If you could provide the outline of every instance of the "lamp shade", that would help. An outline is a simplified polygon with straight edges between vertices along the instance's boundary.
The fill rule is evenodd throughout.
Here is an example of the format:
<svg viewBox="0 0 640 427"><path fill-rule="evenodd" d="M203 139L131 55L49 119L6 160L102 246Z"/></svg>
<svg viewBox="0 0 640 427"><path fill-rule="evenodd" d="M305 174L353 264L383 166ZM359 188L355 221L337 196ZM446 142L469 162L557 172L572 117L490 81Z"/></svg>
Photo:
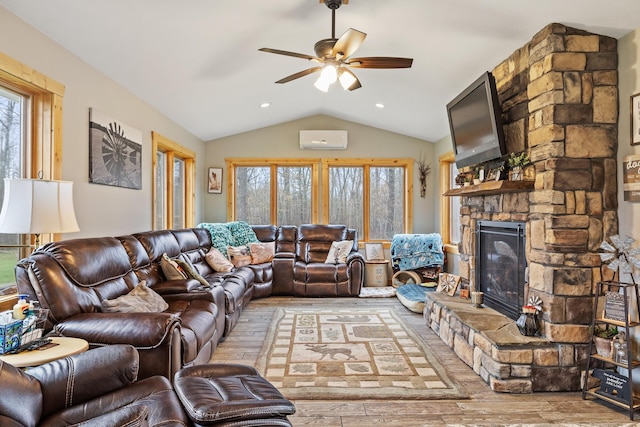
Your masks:
<svg viewBox="0 0 640 427"><path fill-rule="evenodd" d="M73 182L35 179L15 179L5 178L4 198L0 215L0 233L35 234L75 232L79 230L75 215L73 200Z"/></svg>

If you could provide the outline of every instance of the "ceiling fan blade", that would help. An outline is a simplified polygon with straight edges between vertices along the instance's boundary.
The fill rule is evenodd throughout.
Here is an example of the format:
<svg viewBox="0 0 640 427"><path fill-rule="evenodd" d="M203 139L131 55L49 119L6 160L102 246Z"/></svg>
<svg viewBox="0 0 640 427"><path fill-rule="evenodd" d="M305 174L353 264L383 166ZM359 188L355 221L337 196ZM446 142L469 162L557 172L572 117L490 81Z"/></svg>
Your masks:
<svg viewBox="0 0 640 427"><path fill-rule="evenodd" d="M315 67L314 67L304 70L281 79L275 82L275 83L279 83L281 84L289 82L296 79L300 78L318 71L322 70L323 67L319 66Z"/></svg>
<svg viewBox="0 0 640 427"><path fill-rule="evenodd" d="M366 33L350 28L337 40L332 50L332 55L341 59L347 58L357 50L363 42L366 37Z"/></svg>
<svg viewBox="0 0 640 427"><path fill-rule="evenodd" d="M282 55L295 57L310 60L319 60L319 58L310 55L293 52L275 49L267 48L260 48L259 51L270 53L278 54Z"/></svg>
<svg viewBox="0 0 640 427"><path fill-rule="evenodd" d="M412 58L384 57L362 57L360 58L352 58L348 61L347 65L351 67L360 68L375 68L379 69L400 68L411 68L413 60Z"/></svg>

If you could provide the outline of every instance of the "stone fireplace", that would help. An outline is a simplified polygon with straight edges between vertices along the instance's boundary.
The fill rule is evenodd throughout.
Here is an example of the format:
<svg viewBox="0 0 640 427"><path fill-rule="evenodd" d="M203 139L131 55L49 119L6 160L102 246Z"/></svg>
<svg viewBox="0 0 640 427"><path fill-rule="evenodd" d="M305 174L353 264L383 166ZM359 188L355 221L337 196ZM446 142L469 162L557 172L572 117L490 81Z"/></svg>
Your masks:
<svg viewBox="0 0 640 427"><path fill-rule="evenodd" d="M534 295L543 301L541 336L535 339L519 337L516 328L514 334L500 335L498 331L514 330L512 309L500 321L493 311L469 313L467 306L457 306L459 299L437 296L426 303L425 318L431 328L496 391L517 392L568 390L580 390L580 369L584 367L592 308L592 293L601 276L598 248L604 238L618 232L616 167L618 106L617 73L617 43L615 39L552 23L493 70L503 111L503 119L508 151L516 153L526 150L532 162L527 174L533 182L530 187L488 186L484 184L470 187L461 196L461 213L460 275L469 281L472 290L485 290L488 273L480 268L478 253L478 227L484 223L505 222L522 224L528 278L517 276L523 294L513 296L519 303ZM483 317L492 321L480 326Z"/></svg>

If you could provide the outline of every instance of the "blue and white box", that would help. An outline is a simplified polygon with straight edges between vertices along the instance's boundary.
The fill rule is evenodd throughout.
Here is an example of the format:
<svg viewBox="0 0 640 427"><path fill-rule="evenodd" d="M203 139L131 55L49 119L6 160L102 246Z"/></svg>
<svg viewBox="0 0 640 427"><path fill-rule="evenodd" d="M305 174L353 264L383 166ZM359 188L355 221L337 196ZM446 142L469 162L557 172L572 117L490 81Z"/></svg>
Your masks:
<svg viewBox="0 0 640 427"><path fill-rule="evenodd" d="M14 350L19 346L21 341L22 327L22 320L13 320L6 324L0 325L0 354L4 354L10 351Z"/></svg>

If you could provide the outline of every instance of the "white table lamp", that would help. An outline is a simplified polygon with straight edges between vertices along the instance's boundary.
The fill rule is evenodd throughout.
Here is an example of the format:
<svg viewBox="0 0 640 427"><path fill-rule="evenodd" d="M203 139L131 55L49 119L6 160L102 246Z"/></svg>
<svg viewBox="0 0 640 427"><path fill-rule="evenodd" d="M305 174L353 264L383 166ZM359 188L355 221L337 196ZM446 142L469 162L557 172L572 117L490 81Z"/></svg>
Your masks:
<svg viewBox="0 0 640 427"><path fill-rule="evenodd" d="M17 234L34 234L36 249L39 245L39 235L43 233L55 233L78 232L79 228L76 220L73 201L73 182L36 179L15 179L5 178L4 198L0 215L0 233Z"/></svg>

